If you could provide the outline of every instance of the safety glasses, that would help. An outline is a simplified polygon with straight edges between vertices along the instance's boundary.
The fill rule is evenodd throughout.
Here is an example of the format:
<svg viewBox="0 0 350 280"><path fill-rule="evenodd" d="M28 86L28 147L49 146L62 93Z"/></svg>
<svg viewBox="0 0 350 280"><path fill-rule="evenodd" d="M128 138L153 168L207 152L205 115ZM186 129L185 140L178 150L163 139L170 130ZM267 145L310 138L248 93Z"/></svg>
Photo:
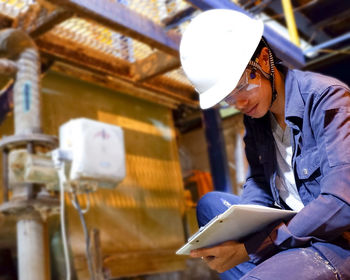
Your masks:
<svg viewBox="0 0 350 280"><path fill-rule="evenodd" d="M256 91L261 85L261 74L258 68L254 67L255 66L248 65L237 85L235 89L224 99L218 104L220 108L226 108L232 106L234 106L238 97L242 97L248 94L250 94Z"/></svg>

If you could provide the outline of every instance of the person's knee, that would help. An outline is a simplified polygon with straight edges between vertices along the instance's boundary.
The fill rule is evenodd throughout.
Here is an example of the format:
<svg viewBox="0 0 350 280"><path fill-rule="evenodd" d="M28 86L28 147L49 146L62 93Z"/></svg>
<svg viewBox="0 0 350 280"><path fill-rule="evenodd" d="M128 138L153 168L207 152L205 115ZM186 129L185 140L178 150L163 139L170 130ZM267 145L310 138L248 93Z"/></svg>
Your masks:
<svg viewBox="0 0 350 280"><path fill-rule="evenodd" d="M199 226L203 226L213 218L227 210L230 206L239 202L239 197L233 194L216 191L208 192L208 193L201 197L197 204L197 219Z"/></svg>
<svg viewBox="0 0 350 280"><path fill-rule="evenodd" d="M214 217L216 216L215 211L212 210L213 206L215 208L213 204L215 204L217 199L217 192L208 192L200 198L199 202L198 200L196 211L197 211L197 217L198 225L201 226L205 225L208 222Z"/></svg>
<svg viewBox="0 0 350 280"><path fill-rule="evenodd" d="M197 209L206 208L216 201L217 197L220 192L214 191L204 194L201 198L200 198L197 204Z"/></svg>

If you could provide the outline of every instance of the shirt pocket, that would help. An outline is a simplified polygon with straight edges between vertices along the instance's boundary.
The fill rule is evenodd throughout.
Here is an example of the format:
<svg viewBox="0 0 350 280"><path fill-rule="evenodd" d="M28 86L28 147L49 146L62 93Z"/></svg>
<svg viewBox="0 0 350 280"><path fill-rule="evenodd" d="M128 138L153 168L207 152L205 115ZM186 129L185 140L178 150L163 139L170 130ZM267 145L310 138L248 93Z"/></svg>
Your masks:
<svg viewBox="0 0 350 280"><path fill-rule="evenodd" d="M350 163L350 108L338 108L338 109L325 110L324 130L326 153L330 167Z"/></svg>
<svg viewBox="0 0 350 280"><path fill-rule="evenodd" d="M319 152L316 146L312 148L301 152L301 154L296 157L296 171L299 179L309 179L311 175L315 173L315 172L320 166L320 159Z"/></svg>

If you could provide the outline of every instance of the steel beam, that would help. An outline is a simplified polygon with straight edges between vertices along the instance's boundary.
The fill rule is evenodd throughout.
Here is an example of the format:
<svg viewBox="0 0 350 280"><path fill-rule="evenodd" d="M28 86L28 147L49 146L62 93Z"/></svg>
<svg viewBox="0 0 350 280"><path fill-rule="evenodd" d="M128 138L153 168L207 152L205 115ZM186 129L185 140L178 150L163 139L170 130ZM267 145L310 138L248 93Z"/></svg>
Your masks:
<svg viewBox="0 0 350 280"><path fill-rule="evenodd" d="M301 49L277 33L268 26L265 25L264 32L264 36L268 41L270 45L278 57L284 61L287 65L291 67L300 68L305 65L305 58ZM185 0L188 2L198 8L203 10L216 9L229 9L236 10L245 14L251 17L253 16L237 5L232 2L228 0Z"/></svg>
<svg viewBox="0 0 350 280"><path fill-rule="evenodd" d="M12 23L13 23L13 20L7 16L3 14L0 13L0 29L11 27Z"/></svg>
<svg viewBox="0 0 350 280"><path fill-rule="evenodd" d="M120 92L124 94L143 99L172 109L176 109L180 103L180 102L173 99L164 94L160 94L152 90L149 90L138 87L133 84L121 79L107 75L102 73L98 73L86 67L82 71L80 67L76 67L69 63L57 61L52 65L51 70L86 82L91 83Z"/></svg>
<svg viewBox="0 0 350 280"><path fill-rule="evenodd" d="M160 75L177 68L180 66L180 62L179 58L174 56L165 54L165 53L156 51L144 59L135 62L131 67L131 72L133 77L136 82L141 82L151 78L155 76Z"/></svg>
<svg viewBox="0 0 350 280"><path fill-rule="evenodd" d="M106 0L48 0L48 1L74 12L79 16L93 20L127 36L131 37L160 50L172 55L177 55L181 36L174 31L167 31L161 26L146 18L117 2Z"/></svg>
<svg viewBox="0 0 350 280"><path fill-rule="evenodd" d="M30 36L34 37L38 37L42 35L50 30L55 26L68 19L73 16L72 12L61 9L59 9L54 11L46 17L36 22L35 27L29 31Z"/></svg>
<svg viewBox="0 0 350 280"><path fill-rule="evenodd" d="M95 72L110 76L122 80L133 85L135 82L130 74L130 63L125 61L91 49L85 47L82 51L81 45L62 38L59 38L51 34L46 34L35 40L41 52L53 57L57 60L71 64L84 69L89 69ZM136 88L151 90L155 91L158 95L164 95L182 103L195 107L198 107L198 102L193 99L194 90L191 86L187 86L180 83L170 82L170 79L166 77L161 76L150 79L144 83L137 83Z"/></svg>
<svg viewBox="0 0 350 280"><path fill-rule="evenodd" d="M318 28L313 26L312 21L300 12L298 11L294 11L294 16L301 34L301 35L310 37L305 39L313 38L311 44L312 42L319 43L329 40L331 37L326 34L325 32ZM268 5L268 9L270 9L281 16L276 17L278 16L272 17L276 19L280 18L283 18L283 12L282 8L281 3L280 1L273 1Z"/></svg>
<svg viewBox="0 0 350 280"><path fill-rule="evenodd" d="M194 7L190 6L180 11L179 11L173 15L163 19L162 22L166 27L168 29L170 29L180 25L183 22L189 19L191 16L196 10Z"/></svg>
<svg viewBox="0 0 350 280"><path fill-rule="evenodd" d="M52 56L59 60L67 60L74 63L74 61L78 65L86 66L90 65L101 72L118 74L124 76L128 76L130 71L130 63L124 60L114 57L111 60L111 56L104 53L100 51L95 50L77 43L71 40L64 38L59 37L48 33L35 40L40 51L44 53Z"/></svg>
<svg viewBox="0 0 350 280"><path fill-rule="evenodd" d="M336 44L341 43L350 39L350 32L348 32L338 37L332 39L328 41L324 42L320 44L304 50L304 54L311 54L315 52L317 52L323 49L325 49Z"/></svg>

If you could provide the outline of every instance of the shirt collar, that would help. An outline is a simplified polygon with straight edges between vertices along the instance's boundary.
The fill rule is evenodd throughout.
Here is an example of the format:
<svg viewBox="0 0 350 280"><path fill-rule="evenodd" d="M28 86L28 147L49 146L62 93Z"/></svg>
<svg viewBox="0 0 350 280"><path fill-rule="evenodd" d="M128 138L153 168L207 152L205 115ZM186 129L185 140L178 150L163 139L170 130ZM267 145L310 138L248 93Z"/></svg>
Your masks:
<svg viewBox="0 0 350 280"><path fill-rule="evenodd" d="M300 92L299 87L298 81L296 77L296 73L292 70L288 69L286 73L285 84L285 119L287 120L292 117L296 117L303 118L304 110L304 102Z"/></svg>

